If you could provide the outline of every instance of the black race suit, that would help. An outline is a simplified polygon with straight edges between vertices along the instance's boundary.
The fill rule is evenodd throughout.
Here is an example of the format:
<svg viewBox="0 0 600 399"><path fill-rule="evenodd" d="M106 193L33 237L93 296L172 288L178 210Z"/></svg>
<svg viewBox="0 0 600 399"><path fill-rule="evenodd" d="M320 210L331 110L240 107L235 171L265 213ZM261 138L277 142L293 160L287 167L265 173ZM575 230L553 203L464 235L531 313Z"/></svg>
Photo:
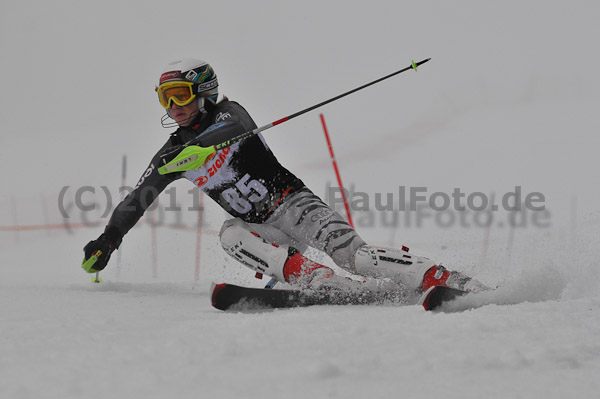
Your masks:
<svg viewBox="0 0 600 399"><path fill-rule="evenodd" d="M192 123L189 127L181 127L171 135L165 144L157 153L133 190L116 208L106 228L106 233L119 245L122 237L131 229L163 190L172 182L182 177L190 180L231 215L251 223L263 223L284 200L286 196L304 188L304 183L281 165L270 150L260 134L217 152L205 165L197 170L161 175L157 172L162 163L160 155L165 149L199 138L201 146L206 147L223 142L242 133L255 129L257 126L245 109L236 102L225 100L215 106L197 122Z"/></svg>

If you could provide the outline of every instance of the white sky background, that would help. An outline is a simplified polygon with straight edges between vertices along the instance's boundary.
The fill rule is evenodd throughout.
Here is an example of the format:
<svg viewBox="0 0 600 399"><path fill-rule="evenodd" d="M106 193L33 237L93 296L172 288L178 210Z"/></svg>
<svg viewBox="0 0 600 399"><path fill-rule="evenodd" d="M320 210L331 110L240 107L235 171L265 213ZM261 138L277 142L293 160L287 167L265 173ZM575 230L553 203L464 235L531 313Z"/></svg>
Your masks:
<svg viewBox="0 0 600 399"><path fill-rule="evenodd" d="M365 190L394 191L398 185L458 185L467 190L503 190L522 183L541 183L532 190L571 189L595 193L598 117L600 56L596 45L600 5L593 1L419 1L375 1L354 3L342 1L251 1L169 1L101 1L1 1L0 33L3 85L0 153L2 190L0 199L57 192L62 185L120 185L121 155L129 155L129 184L134 184L157 149L163 144L171 130L163 129L158 121L163 113L153 89L164 64L185 55L209 60L218 74L222 92L245 106L260 126L336 95L425 58L433 57L416 75L411 71L320 109L325 113L345 180ZM316 111L264 133L280 161L320 193L333 176ZM512 149L505 141L517 138L525 125L530 135L525 148L515 142L515 153L492 157L498 148ZM465 140L444 153L437 143L453 143L455 134ZM528 119L532 104L538 113ZM516 161L511 169L505 162ZM553 143L549 150L542 144Z"/></svg>

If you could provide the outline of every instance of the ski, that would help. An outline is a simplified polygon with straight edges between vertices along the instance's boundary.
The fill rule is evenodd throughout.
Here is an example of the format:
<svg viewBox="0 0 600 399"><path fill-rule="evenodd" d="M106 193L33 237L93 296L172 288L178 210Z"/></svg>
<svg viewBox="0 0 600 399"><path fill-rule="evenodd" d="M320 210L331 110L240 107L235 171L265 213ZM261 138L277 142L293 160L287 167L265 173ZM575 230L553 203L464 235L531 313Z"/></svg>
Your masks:
<svg viewBox="0 0 600 399"><path fill-rule="evenodd" d="M271 309L305 307L317 305L378 305L400 303L405 297L402 292L386 291L377 292L367 291L313 290L253 288L224 283L218 284L212 284L211 291L212 306L220 310L250 310Z"/></svg>
<svg viewBox="0 0 600 399"><path fill-rule="evenodd" d="M402 291L382 291L376 292L365 290L358 291L354 290L314 290L255 288L245 287L227 283L217 284L212 283L211 292L212 306L220 310L239 310L248 311L266 309L276 309L306 307L318 305L382 305L389 304L404 305L415 304L415 300L410 300ZM443 286L432 286L418 298L417 304L423 306L425 310L435 310L445 303L465 294L467 292Z"/></svg>
<svg viewBox="0 0 600 399"><path fill-rule="evenodd" d="M423 306L427 310L434 310L438 308L443 305L443 304L456 298L467 294L468 292L457 289L444 286L432 286L425 292L421 296L419 300L418 304Z"/></svg>

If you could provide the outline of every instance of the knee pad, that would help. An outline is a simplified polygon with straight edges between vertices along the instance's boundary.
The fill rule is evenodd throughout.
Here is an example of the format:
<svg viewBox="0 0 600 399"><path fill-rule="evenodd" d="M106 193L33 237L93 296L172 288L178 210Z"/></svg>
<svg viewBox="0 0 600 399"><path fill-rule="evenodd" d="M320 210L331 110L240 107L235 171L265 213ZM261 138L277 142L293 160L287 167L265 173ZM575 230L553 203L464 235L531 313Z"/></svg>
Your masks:
<svg viewBox="0 0 600 399"><path fill-rule="evenodd" d="M252 231L249 225L240 219L230 219L224 223L220 232L220 242L225 251L238 261L256 272L274 277L281 281L285 281L283 270L286 261L288 257L288 247L270 243L260 237L260 235Z"/></svg>

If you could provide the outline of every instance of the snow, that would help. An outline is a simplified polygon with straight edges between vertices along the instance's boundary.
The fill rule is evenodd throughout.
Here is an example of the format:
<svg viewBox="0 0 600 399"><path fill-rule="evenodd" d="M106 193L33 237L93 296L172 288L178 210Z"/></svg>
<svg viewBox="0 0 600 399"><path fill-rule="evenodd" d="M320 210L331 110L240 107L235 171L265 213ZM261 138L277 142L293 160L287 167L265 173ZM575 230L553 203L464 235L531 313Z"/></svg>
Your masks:
<svg viewBox="0 0 600 399"><path fill-rule="evenodd" d="M266 1L251 2L232 11L227 3L171 2L173 9L187 10L170 30L165 27L165 2L149 1L144 8L112 1L89 4L64 0L59 6L2 4L0 42L5 90L0 153L1 169L0 226L62 224L56 200L61 189L68 185L67 206L79 186L94 186L97 194L86 193L84 203L97 202L101 207L85 216L101 223L84 228L0 232L0 398L163 398L167 397L286 398L442 397L447 398L553 398L598 396L600 363L600 188L598 178L600 58L596 51L598 4L589 2L511 1L494 4L468 0L451 4L371 2L369 6L307 0L301 7ZM398 192L398 187L427 187L428 192L494 193L496 200L516 187L545 195L546 213L521 212L524 223L512 229L507 222L511 212L495 212L491 227L456 222L442 227L433 212L419 225L401 218L397 226L384 226L379 213L355 213L359 233L370 243L396 247L407 244L415 254L428 256L499 289L458 299L434 314L415 306L318 307L260 312L225 313L211 308L208 290L212 281L261 286L266 282L224 255L216 236L225 214L206 200L199 281L195 281L195 231L156 228L157 276L153 276L152 232L148 217L125 237L119 264L115 254L99 285L80 269L83 245L100 234L105 222L103 185L117 198L122 154L128 154L128 183L133 185L167 135L158 125L161 113L152 90L163 64L182 56L204 57L217 69L223 92L244 105L260 126L408 65L411 59L433 58L416 73L404 74L322 108L346 185L369 195ZM316 111L263 133L279 160L322 196L334 179ZM196 223L189 183L177 182L175 194L161 196L161 210L175 202L184 208L181 222L190 227ZM76 101L68 82L76 82L94 93ZM82 222L82 213L71 207L71 223ZM228 15L227 27L221 18L202 18L208 15ZM173 223L175 212L157 213ZM115 105L115 88L126 101ZM12 78L24 76L44 77L43 81Z"/></svg>
<svg viewBox="0 0 600 399"><path fill-rule="evenodd" d="M597 263L576 265L580 274L561 268L522 267L523 271L501 285L495 292L470 295L449 304L439 313L426 312L418 306L371 306L323 307L243 313L225 313L211 308L208 291L211 280L254 283L250 273L228 262L229 273L209 258L202 264L201 279L195 284L191 270L181 273L185 265L160 262L158 279L152 279L149 266L130 275L125 269L136 267L134 254L124 252L119 276L114 268L105 271L103 283L95 284L78 268L79 251L71 251L90 237L88 229L73 235L60 234L3 250L1 255L0 292L1 311L0 340L1 397L14 398L100 398L110 396L144 398L201 396L274 398L394 396L419 397L543 397L588 396L600 388L596 375L600 366L600 304Z"/></svg>

